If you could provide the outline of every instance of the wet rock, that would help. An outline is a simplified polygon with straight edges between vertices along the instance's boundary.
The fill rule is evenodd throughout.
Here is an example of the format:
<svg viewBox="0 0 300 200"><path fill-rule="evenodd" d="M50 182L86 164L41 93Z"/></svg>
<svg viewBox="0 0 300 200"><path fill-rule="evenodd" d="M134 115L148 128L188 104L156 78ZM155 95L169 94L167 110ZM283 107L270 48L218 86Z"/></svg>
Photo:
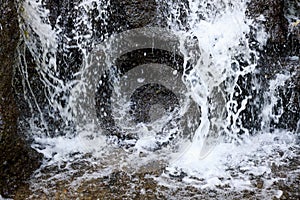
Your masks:
<svg viewBox="0 0 300 200"><path fill-rule="evenodd" d="M119 19L118 22L123 22L126 26L123 28L129 29L136 28L140 28L144 26L148 25L154 22L156 15L156 1L152 0L148 1L138 0L121 0L117 1L113 1L112 8L112 19Z"/></svg>
<svg viewBox="0 0 300 200"><path fill-rule="evenodd" d="M261 56L264 61L261 61L260 65L271 70L276 71L280 70L280 66L278 66L277 62L292 61L287 59L290 57L299 56L300 50L300 31L300 25L297 23L299 19L297 15L295 14L291 16L290 12L296 13L300 13L300 7L297 5L296 0L290 0L286 1L278 0L253 0L248 4L247 15L253 19L260 24L262 24L267 33L269 37L267 43L265 47L261 52Z"/></svg>
<svg viewBox="0 0 300 200"><path fill-rule="evenodd" d="M278 122L271 121L271 130L275 128L283 128L292 131L296 131L298 122L300 118L299 114L300 110L299 98L300 78L300 64L299 60L300 50L300 26L297 22L299 19L300 8L296 0L289 0L285 1L279 0L253 0L248 3L247 15L263 26L269 37L265 46L262 50L256 47L252 47L256 50L260 52L260 57L257 68L259 72L256 77L260 82L261 86L259 90L253 92L254 100L253 105L248 112L254 113L261 109L260 107L263 103L264 99L262 95L268 86L269 80L275 79L277 73L294 74L292 78L287 81L283 87L281 87L276 91L279 98L277 108L278 110L283 109L283 113ZM254 43L255 43L255 39L251 41L251 34L250 37L250 41ZM255 35L257 30L253 30L253 34ZM279 113L280 111L275 110L274 113ZM255 121L259 121L257 116Z"/></svg>
<svg viewBox="0 0 300 200"><path fill-rule="evenodd" d="M258 189L262 189L264 185L264 181L262 179L258 179L256 182L256 186Z"/></svg>
<svg viewBox="0 0 300 200"><path fill-rule="evenodd" d="M19 37L17 14L14 1L3 0L0 5L0 53L0 194L4 197L12 197L18 188L25 185L32 172L39 167L41 158L40 154L30 148L24 137L19 133L17 127L19 111L18 106L15 100L15 96L12 83L14 68L17 60L16 49Z"/></svg>
<svg viewBox="0 0 300 200"><path fill-rule="evenodd" d="M252 0L248 5L248 15L253 18L257 21L260 16L263 16L264 20L261 21L270 37L268 41L267 47L269 51L268 54L270 55L270 51L274 51L273 53L282 53L286 50L285 45L287 41L288 26L287 21L284 15L284 1L280 0L265 0L267 1L259 0Z"/></svg>

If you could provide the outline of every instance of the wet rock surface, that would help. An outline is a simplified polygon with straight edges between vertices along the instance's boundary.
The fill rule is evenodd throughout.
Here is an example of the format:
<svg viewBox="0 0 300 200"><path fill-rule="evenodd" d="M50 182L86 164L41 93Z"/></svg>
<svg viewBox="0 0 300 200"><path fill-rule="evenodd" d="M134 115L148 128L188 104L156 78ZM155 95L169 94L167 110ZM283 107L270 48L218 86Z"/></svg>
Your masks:
<svg viewBox="0 0 300 200"><path fill-rule="evenodd" d="M254 45L253 46L254 49L260 52L260 58L258 62L257 68L259 72L256 76L261 85L261 89L260 89L251 94L257 98L253 103L259 106L251 106L250 114L260 109L260 104L264 101L260 96L267 87L270 80L275 79L277 73L293 74L292 80L288 80L284 87L279 88L277 92L279 99L279 107L283 107L284 111L278 122L272 122L272 128L283 128L292 131L297 131L297 124L300 119L299 113L300 111L299 97L300 81L300 62L299 58L300 52L300 26L297 22L299 19L300 7L296 0L280 1L282 0L269 0L265 1L257 0L253 0L248 3L247 15L255 21L264 26L260 28L264 28L269 37L264 48L260 49ZM252 34L256 35L257 28L254 28ZM252 41L255 45L257 41ZM250 39L251 42L251 34L249 35ZM260 120L252 120L256 122ZM257 126L254 123L253 126Z"/></svg>
<svg viewBox="0 0 300 200"><path fill-rule="evenodd" d="M15 95L12 83L14 70L17 59L16 49L19 37L17 13L14 1L2 0L0 6L0 14L1 12L0 21L0 194L5 197L11 197L20 186L24 187L26 183L34 170L38 168L40 164L41 156L35 150L31 149L29 145L25 140L24 136L18 133L18 116L20 111L15 100Z"/></svg>
<svg viewBox="0 0 300 200"><path fill-rule="evenodd" d="M195 178L194 182L199 182L199 187L185 183L181 183L186 175L179 177L168 177L169 181L167 185L159 184L157 180L162 177L165 172L166 163L162 161L156 161L139 168L138 170L129 169L125 168L121 169L115 169L107 175L90 178L84 178L87 174L95 172L101 168L101 166L93 165L87 162L73 162L70 169L66 165L54 166L43 169L43 175L34 182L40 184L34 191L26 190L22 188L18 191L15 198L20 199L80 199L84 200L93 199L237 199L271 199L275 200L280 199L285 199L298 200L300 196L299 183L299 155L292 160L286 159L286 164L280 165L276 163L270 163L272 172L259 175L250 174L249 179L252 188L236 191L228 185L217 185L215 189L209 188L202 188L201 185L205 180L200 180ZM63 174L67 170L74 170L72 175L64 177L54 176L59 174ZM236 173L236 169L229 170L228 173ZM242 173L246 174L247 170L241 170L237 173ZM270 184L270 178L278 179ZM51 188L51 190L44 191L43 187ZM279 156L284 156L284 152L278 152ZM293 171L293 177L289 172ZM300 153L300 148L296 152ZM172 183L172 187L167 186Z"/></svg>

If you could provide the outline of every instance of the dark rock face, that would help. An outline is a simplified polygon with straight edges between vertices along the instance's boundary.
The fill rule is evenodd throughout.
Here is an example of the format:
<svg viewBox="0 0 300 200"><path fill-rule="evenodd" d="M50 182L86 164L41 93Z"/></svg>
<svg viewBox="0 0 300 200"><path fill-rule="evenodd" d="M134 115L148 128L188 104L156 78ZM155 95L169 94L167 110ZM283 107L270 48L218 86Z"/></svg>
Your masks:
<svg viewBox="0 0 300 200"><path fill-rule="evenodd" d="M16 49L18 42L19 36L17 16L17 13L14 1L6 0L2 0L0 4L0 52L0 194L5 197L11 197L20 186L23 186L34 170L35 170L40 166L41 155L29 147L23 136L19 135L17 126L19 110L15 98L12 83L14 68L17 59L16 54Z"/></svg>
<svg viewBox="0 0 300 200"><path fill-rule="evenodd" d="M279 98L278 105L283 109L283 113L278 122L272 122L271 126L274 128L282 128L293 131L297 131L297 124L300 119L299 113L300 113L299 95L300 87L300 63L299 58L295 60L289 58L291 57L300 55L300 24L297 24L296 19L288 19L287 15L290 11L292 9L294 13L300 13L300 8L297 3L297 0L289 0L285 1L281 0L268 0L264 1L258 0L252 0L249 4L247 14L255 20L258 16L263 15L265 18L263 25L269 35L269 38L266 45L263 50L260 50L260 58L258 61L259 74L257 76L261 83L261 91L259 91L253 96L257 96L256 103L258 107L253 106L251 112L258 112L261 108L259 107L263 100L263 97L259 97L264 91L270 79L274 79L278 72L294 73L295 75L289 81L285 83L285 86L278 89L277 94Z"/></svg>
<svg viewBox="0 0 300 200"><path fill-rule="evenodd" d="M288 26L287 21L284 16L284 1L280 0L268 0L264 1L258 0L253 0L249 3L248 7L249 15L254 18L259 16L262 15L265 17L265 21L263 23L266 29L267 33L271 34L270 35L269 44L275 45L273 46L268 45L269 48L278 48L275 50L283 50L282 48L283 46L286 42L286 38L288 30Z"/></svg>
<svg viewBox="0 0 300 200"><path fill-rule="evenodd" d="M248 6L248 14L251 18L255 19L262 14L265 18L262 23L270 37L265 48L264 59L267 59L267 62L269 62L273 59L278 59L278 57L284 57L292 54L299 55L299 44L300 40L299 29L299 25L293 27L292 23L285 17L290 8L292 3L297 4L295 0L284 1L280 0L268 0L264 1L258 0L252 0ZM296 6L292 9L299 13L300 8Z"/></svg>

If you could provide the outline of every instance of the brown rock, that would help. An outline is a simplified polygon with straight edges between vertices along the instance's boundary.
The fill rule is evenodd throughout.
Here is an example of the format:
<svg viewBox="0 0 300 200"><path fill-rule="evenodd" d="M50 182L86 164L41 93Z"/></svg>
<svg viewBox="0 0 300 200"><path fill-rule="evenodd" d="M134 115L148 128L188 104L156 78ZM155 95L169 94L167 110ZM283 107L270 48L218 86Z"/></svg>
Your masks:
<svg viewBox="0 0 300 200"><path fill-rule="evenodd" d="M19 36L17 14L16 7L14 1L8 0L2 0L0 4L0 14L1 12L0 21L0 194L5 197L12 197L15 191L27 181L31 174L40 164L41 156L35 151L28 146L23 136L20 135L17 130L18 113L19 111L15 101L12 83L14 68L17 60L16 50L18 42Z"/></svg>

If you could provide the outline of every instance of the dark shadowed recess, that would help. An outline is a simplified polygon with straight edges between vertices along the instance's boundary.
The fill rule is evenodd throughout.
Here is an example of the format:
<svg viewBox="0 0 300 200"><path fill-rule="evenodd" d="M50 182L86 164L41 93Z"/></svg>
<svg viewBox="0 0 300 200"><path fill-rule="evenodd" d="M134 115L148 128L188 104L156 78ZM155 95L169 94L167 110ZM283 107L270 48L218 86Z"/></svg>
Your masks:
<svg viewBox="0 0 300 200"><path fill-rule="evenodd" d="M100 126L110 135L115 135L122 139L128 137L116 124L114 119L112 115L111 98L113 90L113 81L114 77L120 77L130 70L140 65L152 63L163 64L173 68L175 70L177 70L181 73L183 73L183 57L181 56L165 50L148 48L149 49L140 49L132 51L121 56L115 61L116 71L109 70L101 76L100 80L101 84L97 87L96 96L96 105L97 115L99 119ZM170 91L165 90L166 95L160 94L166 97L161 103L167 107L173 106L171 104L176 102L174 95ZM133 99L133 102L138 102L138 99ZM168 101L171 97L174 101ZM135 113L137 117L140 113ZM148 101L149 105L151 104L151 101ZM141 118L136 120L141 120Z"/></svg>

